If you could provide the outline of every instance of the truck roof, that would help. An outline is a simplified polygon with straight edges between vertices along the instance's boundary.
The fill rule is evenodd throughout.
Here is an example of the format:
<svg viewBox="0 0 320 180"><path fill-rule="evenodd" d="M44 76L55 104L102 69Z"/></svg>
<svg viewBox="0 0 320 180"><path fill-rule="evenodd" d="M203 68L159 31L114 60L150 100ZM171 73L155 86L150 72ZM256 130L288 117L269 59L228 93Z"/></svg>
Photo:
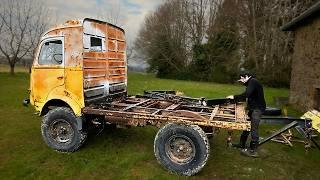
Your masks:
<svg viewBox="0 0 320 180"><path fill-rule="evenodd" d="M89 18L83 18L85 19L77 20L68 20L63 24L56 25L55 27L51 28L47 31L44 33L42 37L44 37L49 33L52 31L59 29L69 28L78 27L82 27L85 21L89 21L96 22L109 25L110 26L112 26L120 30L124 33L125 33L124 29L120 27L115 25L101 20Z"/></svg>

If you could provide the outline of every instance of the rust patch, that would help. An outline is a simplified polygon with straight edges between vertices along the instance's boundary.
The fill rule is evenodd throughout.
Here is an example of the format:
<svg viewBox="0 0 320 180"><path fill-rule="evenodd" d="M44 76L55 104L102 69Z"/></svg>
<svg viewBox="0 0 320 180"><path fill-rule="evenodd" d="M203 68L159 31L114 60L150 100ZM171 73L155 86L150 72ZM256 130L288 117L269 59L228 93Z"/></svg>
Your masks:
<svg viewBox="0 0 320 180"><path fill-rule="evenodd" d="M65 23L65 25L78 25L82 23L78 20L67 20Z"/></svg>
<svg viewBox="0 0 320 180"><path fill-rule="evenodd" d="M117 39L117 31L115 27L109 26L107 28L107 32L108 38L113 39Z"/></svg>
<svg viewBox="0 0 320 180"><path fill-rule="evenodd" d="M70 97L70 93L65 90L64 91L65 96Z"/></svg>
<svg viewBox="0 0 320 180"><path fill-rule="evenodd" d="M120 42L120 40L117 45L118 45L118 51L120 52L124 52L126 47L126 44L124 42Z"/></svg>
<svg viewBox="0 0 320 180"><path fill-rule="evenodd" d="M117 41L115 40L110 40L109 38L108 43L108 50L111 51L116 51L117 49L116 50L117 45Z"/></svg>
<svg viewBox="0 0 320 180"><path fill-rule="evenodd" d="M106 25L104 24L99 23L95 23L96 25L96 27L94 28L96 28L102 32L104 32L105 33L107 29Z"/></svg>

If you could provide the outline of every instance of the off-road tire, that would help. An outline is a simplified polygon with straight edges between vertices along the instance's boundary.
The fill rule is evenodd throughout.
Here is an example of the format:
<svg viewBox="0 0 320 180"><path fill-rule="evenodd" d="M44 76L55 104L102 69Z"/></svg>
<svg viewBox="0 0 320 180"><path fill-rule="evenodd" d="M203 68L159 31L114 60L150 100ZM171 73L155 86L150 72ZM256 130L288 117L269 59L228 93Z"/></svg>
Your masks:
<svg viewBox="0 0 320 180"><path fill-rule="evenodd" d="M70 108L64 107L57 107L57 108L50 110L43 118L41 126L41 130L42 136L46 144L51 148L58 151L63 152L73 152L79 149L85 142L87 138L87 132L83 127L82 130L78 130L77 125L76 117ZM60 139L64 136L71 136L67 139ZM60 122L60 126L58 126L59 124ZM66 132L64 133L60 131Z"/></svg>
<svg viewBox="0 0 320 180"><path fill-rule="evenodd" d="M159 130L155 138L154 145L154 152L157 159L160 164L170 171L182 175L191 176L199 172L205 165L208 159L210 150L209 146L209 142L207 137L205 133L199 126L193 125L192 126L173 124L167 124ZM175 147L179 147L178 149L181 150L181 154L179 151L174 151ZM178 145L180 140L180 146L175 146ZM181 149L181 146L186 147Z"/></svg>

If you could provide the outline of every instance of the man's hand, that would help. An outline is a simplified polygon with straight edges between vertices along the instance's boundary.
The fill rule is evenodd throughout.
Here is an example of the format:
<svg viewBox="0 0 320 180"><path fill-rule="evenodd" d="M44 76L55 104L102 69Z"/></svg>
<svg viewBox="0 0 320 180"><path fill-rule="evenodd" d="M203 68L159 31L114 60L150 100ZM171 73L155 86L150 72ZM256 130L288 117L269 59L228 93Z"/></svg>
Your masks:
<svg viewBox="0 0 320 180"><path fill-rule="evenodd" d="M225 98L229 99L234 99L234 95L230 95Z"/></svg>

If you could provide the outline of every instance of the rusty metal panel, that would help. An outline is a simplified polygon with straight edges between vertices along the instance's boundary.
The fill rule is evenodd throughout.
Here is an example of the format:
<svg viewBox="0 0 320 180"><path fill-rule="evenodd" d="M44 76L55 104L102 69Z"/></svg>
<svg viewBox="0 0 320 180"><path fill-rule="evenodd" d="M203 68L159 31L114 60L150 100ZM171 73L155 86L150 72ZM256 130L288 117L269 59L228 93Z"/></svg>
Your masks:
<svg viewBox="0 0 320 180"><path fill-rule="evenodd" d="M82 67L82 49L83 51L82 42L82 27L69 27L71 28L67 28L51 31L48 35L52 36L61 34L64 36L64 40L65 62L65 66L68 67Z"/></svg>
<svg viewBox="0 0 320 180"><path fill-rule="evenodd" d="M123 52L124 52L126 48L126 46L125 42L119 41L118 40L117 46L118 52ZM119 53L119 54L120 54L121 53Z"/></svg>
<svg viewBox="0 0 320 180"><path fill-rule="evenodd" d="M125 67L125 65L126 65L124 61L120 61L111 60L107 61L110 63L108 63L109 65L109 67Z"/></svg>
<svg viewBox="0 0 320 180"><path fill-rule="evenodd" d="M113 26L108 25L107 30L107 35L109 39L117 39L117 29Z"/></svg>
<svg viewBox="0 0 320 180"><path fill-rule="evenodd" d="M105 78L104 77L102 78L94 78L84 79L84 89L87 89L100 86L104 86L105 82Z"/></svg>
<svg viewBox="0 0 320 180"><path fill-rule="evenodd" d="M109 73L111 76L116 75L125 75L126 71L125 73L125 68L119 68L111 69L110 67L109 72Z"/></svg>
<svg viewBox="0 0 320 180"><path fill-rule="evenodd" d="M84 90L85 98L87 99L100 97L101 98L105 97L108 93L109 84L108 79L108 65L107 61L108 61L105 55L105 53L100 53L96 52L96 53L91 52L87 54L85 54L83 71L84 81ZM88 55L92 55L91 57Z"/></svg>
<svg viewBox="0 0 320 180"><path fill-rule="evenodd" d="M106 67L108 64L109 63L105 60L98 60L88 59L84 59L83 62L83 66L87 68L85 69L101 69L101 67Z"/></svg>
<svg viewBox="0 0 320 180"><path fill-rule="evenodd" d="M85 96L89 101L91 97L98 98L102 98L112 94L126 91L127 77L127 73L125 53L125 45L124 32L118 28L112 25L106 23L95 21L84 21L84 45L83 64L84 92ZM99 52L95 49L90 48L90 37L92 40L92 37L101 38L103 44L106 48Z"/></svg>
<svg viewBox="0 0 320 180"><path fill-rule="evenodd" d="M116 51L117 49L117 40L109 39L108 42L108 51Z"/></svg>
<svg viewBox="0 0 320 180"><path fill-rule="evenodd" d="M85 79L93 78L106 77L106 70L104 69L84 69L83 74Z"/></svg>
<svg viewBox="0 0 320 180"><path fill-rule="evenodd" d="M84 21L83 24L84 32L83 30L84 34L86 34L93 35L101 37L106 37L105 33L106 29L107 28L105 24L103 24L93 21Z"/></svg>

